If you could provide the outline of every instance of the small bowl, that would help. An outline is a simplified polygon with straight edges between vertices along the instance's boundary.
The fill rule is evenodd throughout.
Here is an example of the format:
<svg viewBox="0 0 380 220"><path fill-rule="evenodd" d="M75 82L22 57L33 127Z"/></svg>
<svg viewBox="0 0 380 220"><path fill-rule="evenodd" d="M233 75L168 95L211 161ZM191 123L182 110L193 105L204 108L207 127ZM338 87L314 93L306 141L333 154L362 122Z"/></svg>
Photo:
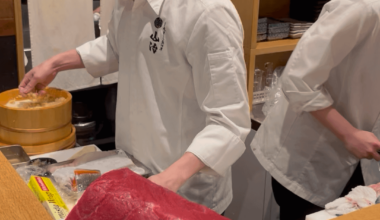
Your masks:
<svg viewBox="0 0 380 220"><path fill-rule="evenodd" d="M51 158L35 158L37 159L30 160L28 164L29 165L33 164L35 161L40 160L42 164L43 162L45 167L45 165L48 165L53 164L58 162L54 159L52 158Z"/></svg>

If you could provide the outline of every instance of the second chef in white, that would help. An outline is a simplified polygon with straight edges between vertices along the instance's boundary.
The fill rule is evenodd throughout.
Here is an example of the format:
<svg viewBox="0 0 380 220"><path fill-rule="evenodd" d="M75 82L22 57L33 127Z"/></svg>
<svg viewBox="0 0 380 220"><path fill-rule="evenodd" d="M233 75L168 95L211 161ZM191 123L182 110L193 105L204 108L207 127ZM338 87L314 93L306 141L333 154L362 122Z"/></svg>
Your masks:
<svg viewBox="0 0 380 220"><path fill-rule="evenodd" d="M251 144L252 149L261 164L273 177L272 186L275 198L280 207L280 220L293 220L304 219L307 214L323 209L324 205L342 196L357 185L370 185L380 181L380 175L376 161L380 161L380 156L377 152L380 148L380 131L380 102L377 101L380 93L380 76L377 72L380 67L378 59L380 52L380 33L379 24L380 2L375 0L334 0L325 5L317 22L305 33L292 54L281 78L282 88L284 95L270 111Z"/></svg>

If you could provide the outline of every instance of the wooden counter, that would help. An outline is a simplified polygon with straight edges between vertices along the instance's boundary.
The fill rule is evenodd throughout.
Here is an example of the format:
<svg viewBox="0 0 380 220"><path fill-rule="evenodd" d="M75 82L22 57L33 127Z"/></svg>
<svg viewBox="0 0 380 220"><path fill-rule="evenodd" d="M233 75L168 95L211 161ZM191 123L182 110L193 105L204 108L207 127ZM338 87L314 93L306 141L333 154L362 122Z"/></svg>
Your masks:
<svg viewBox="0 0 380 220"><path fill-rule="evenodd" d="M372 206L347 214L337 218L334 218L334 220L376 220L380 219L380 204L378 204L373 206Z"/></svg>
<svg viewBox="0 0 380 220"><path fill-rule="evenodd" d="M52 218L45 209L25 183L4 156L0 151L0 220L52 220Z"/></svg>

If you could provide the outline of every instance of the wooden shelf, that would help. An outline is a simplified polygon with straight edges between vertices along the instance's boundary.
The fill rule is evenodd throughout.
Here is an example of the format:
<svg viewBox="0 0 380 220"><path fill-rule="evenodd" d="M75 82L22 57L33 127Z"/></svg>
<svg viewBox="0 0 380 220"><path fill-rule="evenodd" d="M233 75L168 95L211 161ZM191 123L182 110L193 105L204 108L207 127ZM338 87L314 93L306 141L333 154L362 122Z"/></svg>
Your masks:
<svg viewBox="0 0 380 220"><path fill-rule="evenodd" d="M255 51L255 55L260 55L274 53L290 51L294 50L294 49L299 41L299 39L283 39L285 40L269 41L265 42L261 42L257 43L257 45L254 51Z"/></svg>
<svg viewBox="0 0 380 220"><path fill-rule="evenodd" d="M244 54L247 67L247 89L249 100L250 110L252 110L252 103L254 87L254 73L256 68L263 68L263 65L267 62L273 62L274 67L281 66L285 66L292 52L299 41L298 39L287 39L274 41L260 42L256 43L257 37L258 21L259 17L263 17L284 18L289 17L290 7L291 0L267 0L263 1L257 0L232 0L233 3L238 11L243 24L245 37L244 40ZM260 123L256 122L254 123L258 124Z"/></svg>

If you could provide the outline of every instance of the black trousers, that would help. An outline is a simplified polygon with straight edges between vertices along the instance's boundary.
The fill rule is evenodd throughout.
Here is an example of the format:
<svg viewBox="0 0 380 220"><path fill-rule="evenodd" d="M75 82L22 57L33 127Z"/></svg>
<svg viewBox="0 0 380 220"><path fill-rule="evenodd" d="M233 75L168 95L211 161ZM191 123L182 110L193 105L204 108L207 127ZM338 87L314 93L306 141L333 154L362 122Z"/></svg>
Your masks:
<svg viewBox="0 0 380 220"><path fill-rule="evenodd" d="M309 202L301 198L285 188L272 177L272 187L274 196L277 203L280 207L280 220L305 220L306 216L313 213L320 211L324 209ZM353 188L360 185L364 185L364 181L361 168L359 163L352 176L343 191L340 197L347 195Z"/></svg>

